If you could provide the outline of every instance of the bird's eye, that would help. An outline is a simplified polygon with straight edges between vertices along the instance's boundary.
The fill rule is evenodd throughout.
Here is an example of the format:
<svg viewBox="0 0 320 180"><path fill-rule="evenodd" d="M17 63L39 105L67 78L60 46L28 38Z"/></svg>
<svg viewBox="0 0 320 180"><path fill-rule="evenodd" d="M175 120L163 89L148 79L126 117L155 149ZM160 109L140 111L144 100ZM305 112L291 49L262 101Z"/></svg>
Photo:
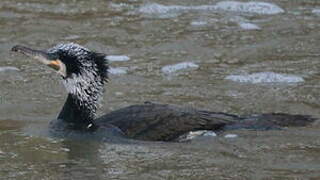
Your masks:
<svg viewBox="0 0 320 180"><path fill-rule="evenodd" d="M48 53L50 61L51 60L55 60L60 59L60 57L58 53Z"/></svg>

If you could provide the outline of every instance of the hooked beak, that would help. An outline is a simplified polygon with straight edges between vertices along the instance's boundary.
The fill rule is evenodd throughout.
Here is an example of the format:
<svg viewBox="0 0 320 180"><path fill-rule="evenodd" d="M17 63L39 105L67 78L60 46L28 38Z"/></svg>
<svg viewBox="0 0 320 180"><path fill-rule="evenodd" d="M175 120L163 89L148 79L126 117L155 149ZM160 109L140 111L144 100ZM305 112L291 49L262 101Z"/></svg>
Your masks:
<svg viewBox="0 0 320 180"><path fill-rule="evenodd" d="M50 67L56 71L64 77L66 77L66 69L65 64L61 62L62 61L57 58L53 57L48 53L44 51L39 50L35 50L24 46L18 45L16 45L11 49L12 51L21 53L27 56L37 60L46 65Z"/></svg>

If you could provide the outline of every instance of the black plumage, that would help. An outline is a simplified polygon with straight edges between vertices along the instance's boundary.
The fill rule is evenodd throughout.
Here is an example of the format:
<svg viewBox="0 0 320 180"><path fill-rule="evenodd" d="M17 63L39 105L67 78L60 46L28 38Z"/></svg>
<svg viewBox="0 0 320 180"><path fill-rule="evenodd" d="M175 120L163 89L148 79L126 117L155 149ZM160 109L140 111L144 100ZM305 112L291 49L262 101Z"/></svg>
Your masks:
<svg viewBox="0 0 320 180"><path fill-rule="evenodd" d="M60 44L45 51L33 50L29 48L21 46L16 46L11 49L17 51L36 59L54 69L62 76L64 84L68 92L68 96L66 101L56 120L51 122L50 126L53 130L62 131L71 131L86 132L90 133L103 130L113 132L119 135L134 139L162 141L171 141L190 131L201 130L211 130L220 131L232 129L254 129L258 130L277 129L288 126L305 126L316 120L310 116L275 113L249 116L243 117L226 113L212 112L189 108L180 107L166 104L148 103L134 105L117 110L97 118L96 115L98 101L102 94L105 85L108 80L108 64L104 54L96 53L74 43Z"/></svg>

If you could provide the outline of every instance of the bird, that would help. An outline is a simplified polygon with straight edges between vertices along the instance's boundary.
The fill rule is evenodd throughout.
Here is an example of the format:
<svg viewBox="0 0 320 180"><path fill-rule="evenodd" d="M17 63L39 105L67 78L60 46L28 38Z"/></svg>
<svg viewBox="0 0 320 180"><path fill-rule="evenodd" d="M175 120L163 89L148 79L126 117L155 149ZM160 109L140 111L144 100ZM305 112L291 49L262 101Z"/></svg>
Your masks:
<svg viewBox="0 0 320 180"><path fill-rule="evenodd" d="M294 115L283 113L277 113L257 114L245 116L230 114L222 112L215 112L188 107L150 102L146 102L125 107L108 113L99 117L97 115L98 103L104 91L105 86L109 80L108 71L109 65L105 54L92 51L76 43L69 42L58 44L46 50L39 50L20 45L15 46L10 50L23 54L44 64L52 69L60 76L68 94L65 102L57 118L50 122L49 128L56 132L76 132L84 134L88 134L98 132L109 133L129 139L149 141L174 141L182 135L192 131L203 130L223 131L237 129L252 129L257 130L280 129L291 126L305 126L310 124L316 120L316 119L308 115Z"/></svg>

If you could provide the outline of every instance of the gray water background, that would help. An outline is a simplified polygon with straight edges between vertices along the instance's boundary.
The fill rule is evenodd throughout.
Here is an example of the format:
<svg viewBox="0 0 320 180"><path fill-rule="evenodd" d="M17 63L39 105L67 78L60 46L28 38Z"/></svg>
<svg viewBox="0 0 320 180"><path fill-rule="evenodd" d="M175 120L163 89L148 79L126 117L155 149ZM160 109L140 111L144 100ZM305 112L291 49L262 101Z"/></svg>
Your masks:
<svg viewBox="0 0 320 180"><path fill-rule="evenodd" d="M0 8L0 88L0 179L137 179L179 179L183 180L220 179L315 179L320 179L320 126L317 122L313 126L302 128L289 128L283 131L235 131L226 133L238 134L238 138L225 138L223 134L216 137L201 138L187 143L145 143L139 144L111 143L82 139L70 139L49 137L46 133L49 121L55 118L66 98L66 93L58 75L46 67L28 58L9 52L12 46L20 44L35 48L45 49L62 42L75 42L95 51L113 55L124 55L130 57L130 61L120 62L110 62L112 67L126 69L126 74L115 74L110 77L99 114L144 101L153 101L194 107L207 110L241 114L280 112L295 114L308 114L320 119L319 89L320 27L320 2L316 0L264 0L282 8L284 12L271 15L267 14L212 9L200 7L202 5L214 5L220 1L210 0L159 1L136 0L107 1L97 0L86 1L76 0L1 0ZM288 80L277 82L280 77L273 77L275 82L268 83L263 74L258 75L258 80L250 79L246 82L236 82L225 78L231 75L241 75L242 79L248 75L262 72L270 72L297 77L303 81L293 83ZM190 61L199 68L189 68L176 72L166 73L161 70L164 66ZM142 7L149 7L150 3L157 3L166 11L144 12ZM252 23L258 26L257 30L242 29L240 23Z"/></svg>

